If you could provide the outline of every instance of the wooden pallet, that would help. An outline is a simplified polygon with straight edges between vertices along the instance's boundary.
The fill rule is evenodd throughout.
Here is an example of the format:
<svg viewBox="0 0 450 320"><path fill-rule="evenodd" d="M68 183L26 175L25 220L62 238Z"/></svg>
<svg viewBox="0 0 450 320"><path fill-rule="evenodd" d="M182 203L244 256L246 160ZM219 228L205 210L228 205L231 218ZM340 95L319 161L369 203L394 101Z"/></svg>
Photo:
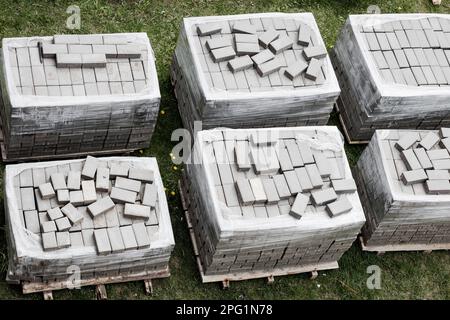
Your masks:
<svg viewBox="0 0 450 320"><path fill-rule="evenodd" d="M374 252L378 255L382 255L387 252L406 251L422 251L427 254L439 250L450 250L450 244L411 244L407 243L403 244L381 245L366 245L362 236L360 235L359 240L363 251Z"/></svg>
<svg viewBox="0 0 450 320"><path fill-rule="evenodd" d="M344 121L341 113L339 109L343 107L342 103L343 103L341 98L339 96L335 104L335 109L337 113L339 120L339 121L344 132L344 135L348 143L352 145L365 144L367 144L371 141L367 140L353 140L349 135L346 125Z"/></svg>
<svg viewBox="0 0 450 320"><path fill-rule="evenodd" d="M178 181L178 185L182 204L190 237L198 269L203 283L221 282L224 289L229 288L231 281L240 281L254 279L266 278L268 284L272 284L275 280L274 277L279 276L292 275L304 273L309 273L310 280L318 277L318 271L325 270L338 269L339 266L337 261L326 263L312 264L293 267L289 267L275 268L269 271L247 271L216 275L205 275L204 268L199 255L195 234L192 226L189 199L187 193L188 192L182 179Z"/></svg>
<svg viewBox="0 0 450 320"><path fill-rule="evenodd" d="M81 287L86 286L96 286L96 298L102 300L107 299L107 294L105 286L107 284L120 283L138 281L143 281L144 283L145 292L150 295L153 293L152 279L165 278L170 276L170 272L168 266L165 269L157 270L150 272L142 272L126 275L101 277L97 277L88 279L81 279L78 285ZM22 292L25 294L42 292L45 300L52 300L53 296L52 292L56 290L68 289L72 283L67 283L69 281L61 280L59 281L37 282L22 281Z"/></svg>

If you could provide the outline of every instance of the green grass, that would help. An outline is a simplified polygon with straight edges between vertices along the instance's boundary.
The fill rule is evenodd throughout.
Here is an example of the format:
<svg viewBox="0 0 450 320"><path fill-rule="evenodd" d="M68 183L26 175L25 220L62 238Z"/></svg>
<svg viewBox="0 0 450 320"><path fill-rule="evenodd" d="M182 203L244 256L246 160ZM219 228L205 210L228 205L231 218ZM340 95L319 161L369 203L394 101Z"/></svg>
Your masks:
<svg viewBox="0 0 450 320"><path fill-rule="evenodd" d="M65 22L68 16L64 10L71 4L80 5L82 26L78 33L135 32L147 32L155 52L162 99L160 115L150 148L137 155L156 156L167 192L176 244L170 264L172 277L154 281L155 293L153 297L145 296L142 282L107 285L108 296L113 299L337 299L450 299L450 255L445 252L434 252L428 255L421 253L390 253L380 257L373 254L363 253L355 243L340 261L340 270L321 272L317 280L311 281L304 274L277 278L273 286L266 286L264 279L232 283L230 290L222 290L218 284L202 284L195 263L177 189L177 182L181 169L174 170L169 154L174 143L170 141L171 131L182 126L169 78L169 67L176 42L182 17L278 11L283 12L313 12L327 46L331 48L348 14L365 13L369 5L377 3L383 13L418 12L438 12L449 13L449 0L443 0L442 7L433 7L428 0L413 1L409 0L324 0L288 1L284 0L238 1L225 0L217 1L200 0L128 1L101 1L97 0L69 1L41 1L34 3L24 0L0 0L0 28L2 37L49 35L69 32L65 28ZM7 260L4 227L0 231L0 299L41 299L41 294L22 295L19 286L10 286L4 282ZM382 290L368 290L366 286L366 267L376 264L382 269ZM78 290L64 290L53 293L56 299L92 299L95 295L92 286ZM346 149L351 165L355 164L362 150L361 146L347 146ZM332 115L330 124L337 124L336 116ZM3 226L3 213L0 220Z"/></svg>

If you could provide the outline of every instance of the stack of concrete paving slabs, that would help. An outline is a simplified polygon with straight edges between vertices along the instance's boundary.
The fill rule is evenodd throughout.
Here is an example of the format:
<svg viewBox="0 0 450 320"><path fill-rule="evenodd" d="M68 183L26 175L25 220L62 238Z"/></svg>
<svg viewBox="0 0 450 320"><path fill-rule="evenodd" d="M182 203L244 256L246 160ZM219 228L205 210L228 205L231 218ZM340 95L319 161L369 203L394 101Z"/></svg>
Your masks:
<svg viewBox="0 0 450 320"><path fill-rule="evenodd" d="M89 156L84 160L55 161L12 165L6 166L5 181L6 222L8 233L9 268L7 278L10 282L25 281L39 282L65 280L73 271L69 266L77 266L80 270L82 279L89 279L107 276L123 276L167 270L174 241L165 193L156 160L152 158L122 157L96 158Z"/></svg>
<svg viewBox="0 0 450 320"><path fill-rule="evenodd" d="M450 249L450 143L450 130L444 128L439 131L427 130L377 130L358 161L355 173L356 180L365 211L367 222L363 229L363 237L366 246L396 246L397 250L424 248L421 250L444 248Z"/></svg>
<svg viewBox="0 0 450 320"><path fill-rule="evenodd" d="M187 166L186 175L187 190L191 204L191 218L200 257L205 275L218 275L254 271L267 271L335 263L354 241L365 221L364 215L343 147L343 138L335 126L261 129L215 129L198 132L194 160Z"/></svg>
<svg viewBox="0 0 450 320"><path fill-rule="evenodd" d="M385 15L351 15L347 20L334 48L332 58L336 73L342 90L339 102L339 109L350 140L369 140L376 129L437 129L442 126L450 126L450 16L442 14L387 14Z"/></svg>
<svg viewBox="0 0 450 320"><path fill-rule="evenodd" d="M0 107L1 127L4 138L3 158L9 160L40 158L52 159L56 156L78 155L98 152L125 151L148 147L155 126L160 100L160 95L153 53L146 33L125 33L120 34L68 35L58 35L46 37L10 38L3 38L2 61L0 80L3 106Z"/></svg>
<svg viewBox="0 0 450 320"><path fill-rule="evenodd" d="M193 131L194 121L202 121L202 128L207 129L223 126L234 128L250 128L283 126L318 125L326 124L334 104L339 94L339 87L325 46L312 13L289 14L279 13L263 13L226 16L192 17L184 19L173 59L171 79L174 85L180 113L185 127Z"/></svg>

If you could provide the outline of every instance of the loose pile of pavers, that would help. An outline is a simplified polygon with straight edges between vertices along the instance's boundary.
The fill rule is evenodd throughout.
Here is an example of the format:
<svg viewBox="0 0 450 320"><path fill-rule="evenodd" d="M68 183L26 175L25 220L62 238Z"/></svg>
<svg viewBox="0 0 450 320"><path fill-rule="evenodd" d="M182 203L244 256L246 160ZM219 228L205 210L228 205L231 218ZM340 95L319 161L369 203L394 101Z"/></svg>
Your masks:
<svg viewBox="0 0 450 320"><path fill-rule="evenodd" d="M172 81L174 85L180 113L185 127L193 130L195 120L202 121L202 128L207 129L222 126L237 128L312 125L326 124L334 104L339 94L339 87L313 14L307 13L296 14L268 13L227 16L185 18L182 24L172 66Z"/></svg>
<svg viewBox="0 0 450 320"><path fill-rule="evenodd" d="M289 267L314 266L311 270L325 263L335 263L352 244L365 221L355 184L344 152L342 138L336 127L301 127L297 128L205 130L198 133L194 163L186 166L185 188L189 198L191 219L204 275L221 275L240 272L282 270Z"/></svg>
<svg viewBox="0 0 450 320"><path fill-rule="evenodd" d="M11 165L7 166L5 181L7 209L6 211L10 262L8 276L9 281L25 280L34 282L65 279L72 272L70 266L78 266L83 279L151 272L158 270L166 270L174 242L164 190L155 158L116 157L112 158L96 158L88 156L85 161L79 160Z"/></svg>
<svg viewBox="0 0 450 320"><path fill-rule="evenodd" d="M390 14L386 15L350 15L334 48L332 58L335 69L342 91L340 98L339 109L348 134L351 140L369 140L376 129L436 129L450 125L450 16L441 14Z"/></svg>
<svg viewBox="0 0 450 320"><path fill-rule="evenodd" d="M397 130L377 130L368 146L364 151L357 164L355 175L365 211L367 222L363 229L363 237L366 247L376 246L408 245L413 249L418 245L425 249L428 245L429 250L450 248L450 143L450 130L443 128L439 131ZM401 250L402 246L398 246L396 250Z"/></svg>
<svg viewBox="0 0 450 320"><path fill-rule="evenodd" d="M160 100L160 95L153 53L146 33L127 33L125 34L59 35L47 37L13 38L4 38L2 52L3 57L0 77L3 105L0 112L2 120L1 127L4 138L4 158L10 160L52 156L116 150L134 150L148 146L155 126Z"/></svg>

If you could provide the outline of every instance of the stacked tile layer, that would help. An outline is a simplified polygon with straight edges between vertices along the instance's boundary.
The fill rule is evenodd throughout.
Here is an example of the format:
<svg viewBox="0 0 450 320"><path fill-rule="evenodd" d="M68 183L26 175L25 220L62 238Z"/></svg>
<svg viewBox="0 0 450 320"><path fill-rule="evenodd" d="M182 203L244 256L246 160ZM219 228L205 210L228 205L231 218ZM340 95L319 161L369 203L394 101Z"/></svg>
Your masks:
<svg viewBox="0 0 450 320"><path fill-rule="evenodd" d="M74 271L73 265L79 269L82 280L108 276L122 276L152 272L167 269L174 241L166 199L156 160L152 158L121 157L103 158L89 157L85 160L58 161L11 165L6 166L5 182L6 216L8 236L9 267L7 275L7 281L26 281L41 282L67 279Z"/></svg>
<svg viewBox="0 0 450 320"><path fill-rule="evenodd" d="M360 202L343 147L342 137L336 127L295 127L297 128L205 130L198 133L194 160L186 166L186 182L190 203L192 224L201 261L206 275L251 271L268 271L281 268L312 265L337 261L352 244L365 221Z"/></svg>
<svg viewBox="0 0 450 320"><path fill-rule="evenodd" d="M450 124L450 16L441 14L387 14L385 15L353 15L349 16L333 50L333 63L342 90L340 111L349 136L351 140L369 140L376 129L436 129Z"/></svg>
<svg viewBox="0 0 450 320"><path fill-rule="evenodd" d="M182 24L172 66L172 78L181 116L185 127L193 131L194 121L202 121L202 128L206 129L222 126L238 128L311 125L326 124L335 101L339 93L339 87L324 44L312 13L291 14L273 13L225 16L185 18Z"/></svg>
<svg viewBox="0 0 450 320"><path fill-rule="evenodd" d="M159 88L153 54L147 35L143 33L124 34L74 35L57 35L49 37L9 38L3 39L1 76L0 77L3 106L1 107L2 129L7 159L15 159L61 155L80 154L99 151L132 150L148 147L156 121L160 99Z"/></svg>
<svg viewBox="0 0 450 320"><path fill-rule="evenodd" d="M437 246L450 243L450 179L449 175L450 165L450 157L446 137L439 137L438 131L400 130L377 130L358 161L355 174L367 221L363 229L363 238L367 246L398 245L404 244Z"/></svg>

